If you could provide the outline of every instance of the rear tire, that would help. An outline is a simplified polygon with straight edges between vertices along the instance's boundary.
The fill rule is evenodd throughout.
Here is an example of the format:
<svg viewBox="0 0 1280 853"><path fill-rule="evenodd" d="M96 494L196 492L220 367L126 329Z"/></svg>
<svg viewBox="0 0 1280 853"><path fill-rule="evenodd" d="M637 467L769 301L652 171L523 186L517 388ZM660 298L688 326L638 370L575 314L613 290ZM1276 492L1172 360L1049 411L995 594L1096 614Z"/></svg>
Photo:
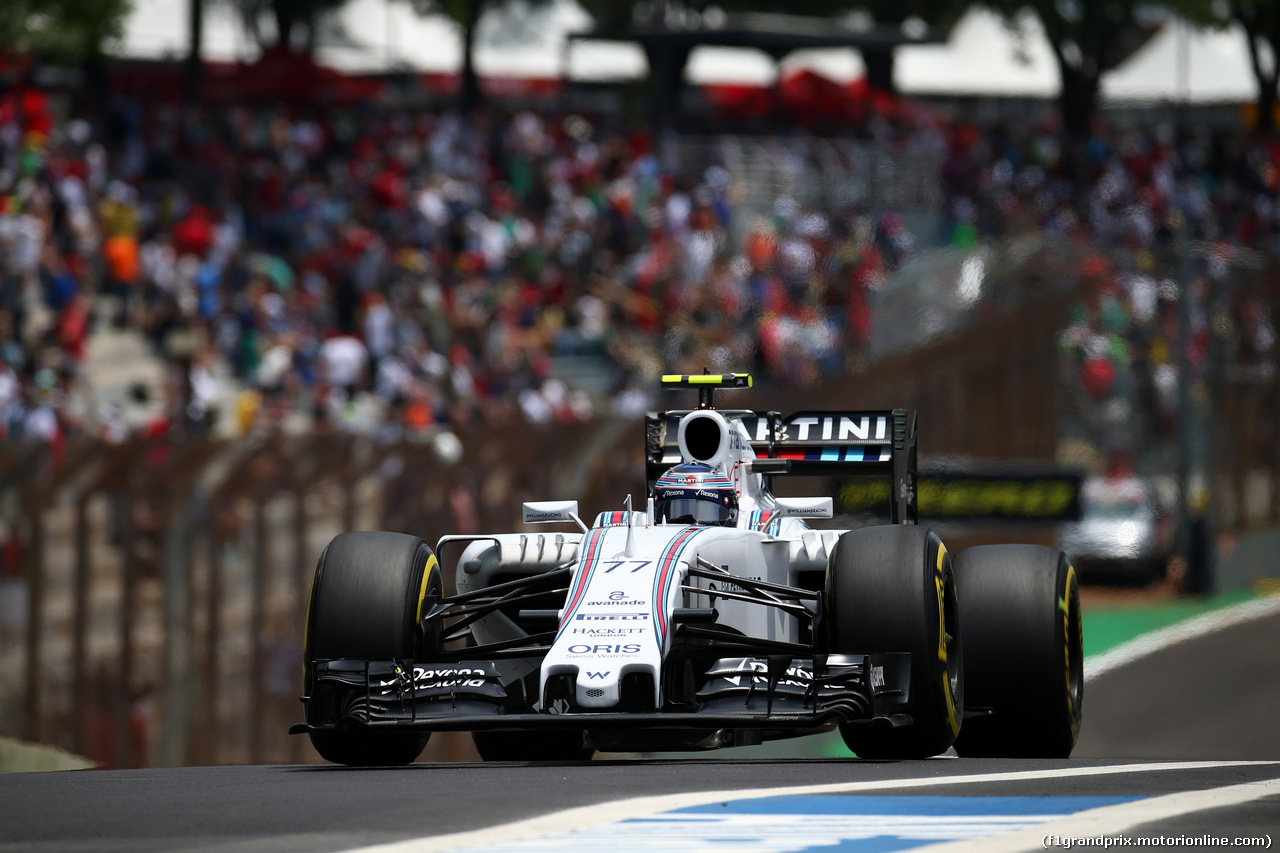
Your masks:
<svg viewBox="0 0 1280 853"><path fill-rule="evenodd" d="M961 598L961 617L966 627L967 685L970 707L992 708L993 715L968 718L955 745L958 754L969 757L1011 757L1068 758L1080 733L1083 697L1083 657L1079 583L1069 559L1058 549L1031 545L996 545L964 549L954 560Z"/></svg>
<svg viewBox="0 0 1280 853"><path fill-rule="evenodd" d="M423 599L431 594L440 595L443 588L441 572L430 548L421 539L403 534L384 532L353 532L336 536L321 555L312 584L304 647L304 679L307 696L306 719L312 725L332 725L341 719L348 693L328 684L312 684L311 661L341 659L423 661L436 650L423 648L418 627ZM330 762L355 766L405 765L413 762L425 746L430 735L416 732L378 732L354 728L309 733L317 753Z"/></svg>
<svg viewBox="0 0 1280 853"><path fill-rule="evenodd" d="M590 759L594 750L583 747L583 734L577 731L514 732L510 731L474 731L472 737L477 750L484 761L585 761Z"/></svg>
<svg viewBox="0 0 1280 853"><path fill-rule="evenodd" d="M859 757L901 759L929 757L946 751L955 740L963 712L964 680L959 611L950 557L940 540L928 529L912 525L886 525L850 531L840 536L829 563L826 582L828 650L835 653L862 654L889 652L911 652L910 700L904 711L913 717L912 725L890 728L841 725L841 733L847 746Z"/></svg>

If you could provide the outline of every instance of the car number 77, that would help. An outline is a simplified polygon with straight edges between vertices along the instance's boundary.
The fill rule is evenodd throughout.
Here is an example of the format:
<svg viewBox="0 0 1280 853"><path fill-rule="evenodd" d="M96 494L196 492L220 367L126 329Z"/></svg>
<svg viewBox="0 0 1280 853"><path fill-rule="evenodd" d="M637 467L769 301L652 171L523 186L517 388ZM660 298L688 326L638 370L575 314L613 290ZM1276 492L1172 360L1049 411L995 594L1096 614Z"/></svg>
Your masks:
<svg viewBox="0 0 1280 853"><path fill-rule="evenodd" d="M618 560L616 561L601 561L610 566L604 573L610 573L624 564L635 564L635 568L631 569L631 574L639 571L653 562L652 560Z"/></svg>

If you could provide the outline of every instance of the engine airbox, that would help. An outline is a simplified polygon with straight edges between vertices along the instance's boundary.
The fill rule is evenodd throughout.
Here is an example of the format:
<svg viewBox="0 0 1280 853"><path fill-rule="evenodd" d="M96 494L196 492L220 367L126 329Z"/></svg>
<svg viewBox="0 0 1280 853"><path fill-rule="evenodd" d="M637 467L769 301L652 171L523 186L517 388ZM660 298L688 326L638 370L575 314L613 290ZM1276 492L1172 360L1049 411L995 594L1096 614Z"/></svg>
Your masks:
<svg viewBox="0 0 1280 853"><path fill-rule="evenodd" d="M684 416L679 423L677 439L682 458L686 460L704 463L723 470L723 463L728 459L731 447L730 426L726 419L715 411L697 411Z"/></svg>

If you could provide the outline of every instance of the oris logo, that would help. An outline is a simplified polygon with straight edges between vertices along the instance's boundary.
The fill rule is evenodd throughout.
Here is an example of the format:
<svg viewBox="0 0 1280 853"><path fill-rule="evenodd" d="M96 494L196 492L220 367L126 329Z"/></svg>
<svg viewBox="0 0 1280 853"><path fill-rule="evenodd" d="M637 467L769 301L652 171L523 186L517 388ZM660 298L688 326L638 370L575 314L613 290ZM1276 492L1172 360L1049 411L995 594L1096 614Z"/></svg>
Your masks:
<svg viewBox="0 0 1280 853"><path fill-rule="evenodd" d="M579 644L571 645L568 649L568 653L583 655L588 654L605 655L638 654L641 648L640 644L634 643L626 644Z"/></svg>

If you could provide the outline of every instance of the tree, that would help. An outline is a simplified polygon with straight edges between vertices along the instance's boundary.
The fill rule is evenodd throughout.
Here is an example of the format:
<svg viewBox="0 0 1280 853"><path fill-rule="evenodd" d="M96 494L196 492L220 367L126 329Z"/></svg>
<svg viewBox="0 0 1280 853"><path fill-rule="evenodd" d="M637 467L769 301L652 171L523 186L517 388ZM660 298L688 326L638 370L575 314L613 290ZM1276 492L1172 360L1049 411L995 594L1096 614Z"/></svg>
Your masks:
<svg viewBox="0 0 1280 853"><path fill-rule="evenodd" d="M131 7L130 0L0 0L0 51L6 50L29 55L39 60L74 65L100 62L108 43L122 35L124 20Z"/></svg>
<svg viewBox="0 0 1280 853"><path fill-rule="evenodd" d="M1230 17L1241 25L1246 34L1252 70L1258 87L1255 128L1259 133L1270 135L1276 132L1275 111L1278 95L1277 89L1280 82L1280 6L1272 0L1229 0L1228 11ZM1270 50L1264 55L1263 49L1265 45Z"/></svg>
<svg viewBox="0 0 1280 853"><path fill-rule="evenodd" d="M1251 68L1257 87L1255 129L1260 133L1270 135L1276 131L1275 113L1280 83L1280 5L1272 0L1178 0L1174 8L1194 25L1220 30L1237 23L1245 33Z"/></svg>
<svg viewBox="0 0 1280 853"><path fill-rule="evenodd" d="M1064 128L1071 136L1087 135L1097 107L1100 77L1117 66L1150 36L1154 22L1142 14L1152 6L1139 0L998 0L993 4L1011 21L1024 9L1032 12L1041 22L1059 68L1061 80L1059 106Z"/></svg>
<svg viewBox="0 0 1280 853"><path fill-rule="evenodd" d="M309 54L313 52L319 23L324 14L336 10L345 4L346 0L232 0L241 15L246 27L259 46L265 50L277 47L300 51ZM275 23L273 32L264 32L260 24L265 17ZM193 0L193 4L202 1Z"/></svg>
<svg viewBox="0 0 1280 853"><path fill-rule="evenodd" d="M463 59L461 71L461 86L459 96L459 109L465 113L470 112L483 102L484 97L474 63L474 46L478 24L484 12L501 4L522 3L527 7L543 4L549 0L410 0L418 14L442 12L461 26L463 41ZM629 3L619 3L619 5L632 5Z"/></svg>
<svg viewBox="0 0 1280 853"><path fill-rule="evenodd" d="M459 110L468 114L483 102L484 97L474 63L474 47L476 31L482 11L494 0L411 0L420 14L435 10L441 11L462 27L463 49L463 59L460 73L461 81L459 96Z"/></svg>
<svg viewBox="0 0 1280 853"><path fill-rule="evenodd" d="M318 24L324 14L342 7L348 0L231 0L240 11L251 34L263 49L279 46L311 52L314 47ZM505 4L522 3L528 7L544 4L547 0L407 0L418 15L443 14L460 25L462 30L463 52L459 105L463 112L470 112L484 100L474 62L474 46L479 21L486 10ZM265 17L274 21L274 34L262 32L260 23Z"/></svg>
<svg viewBox="0 0 1280 853"><path fill-rule="evenodd" d="M949 30L971 4L970 0L863 0L859 5L862 10L869 14L877 26L900 30L910 19L917 19L933 30ZM894 82L895 50L893 46L887 46L863 49L862 54L868 83L871 87L894 94L898 93Z"/></svg>

